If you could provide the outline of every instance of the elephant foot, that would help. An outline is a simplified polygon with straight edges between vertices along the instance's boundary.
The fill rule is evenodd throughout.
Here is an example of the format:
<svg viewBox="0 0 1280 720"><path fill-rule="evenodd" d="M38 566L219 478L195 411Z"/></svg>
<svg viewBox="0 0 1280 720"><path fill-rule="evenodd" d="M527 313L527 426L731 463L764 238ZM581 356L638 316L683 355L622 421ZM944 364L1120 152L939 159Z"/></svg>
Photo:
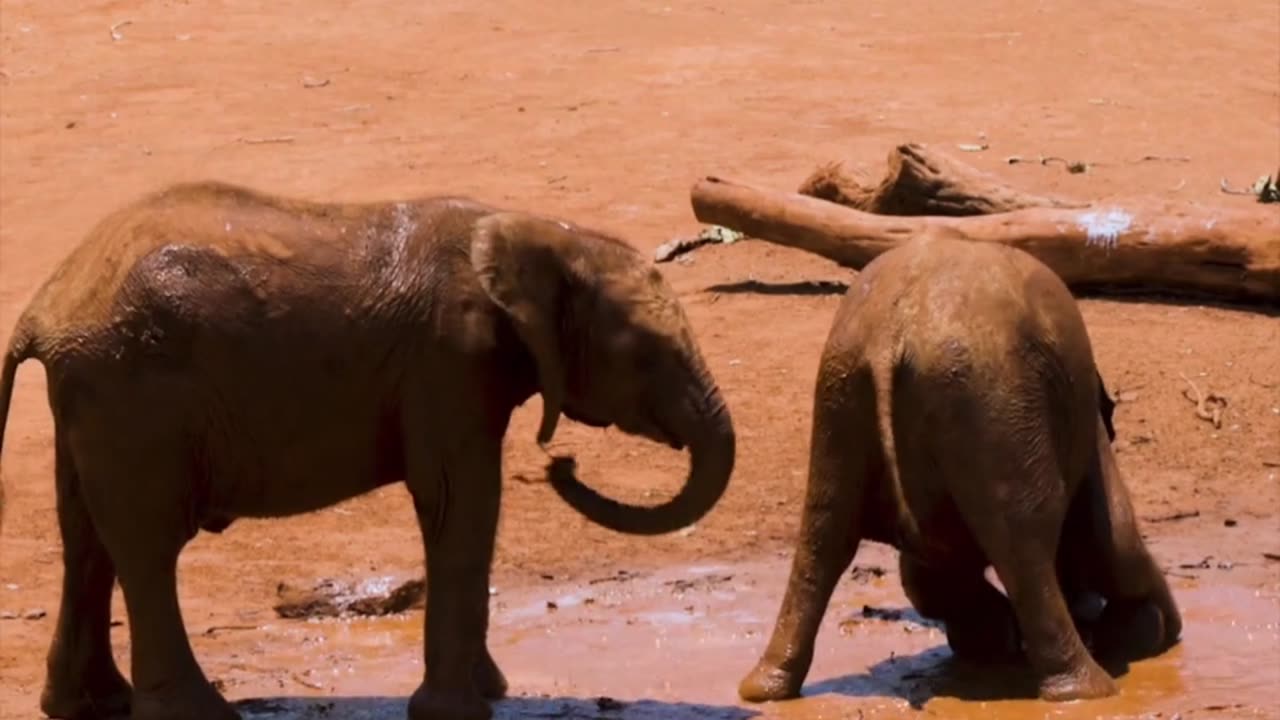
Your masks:
<svg viewBox="0 0 1280 720"><path fill-rule="evenodd" d="M1092 629L1095 651L1100 658L1127 662L1153 656L1160 653L1176 642L1176 638L1170 638L1163 613L1154 603L1147 601L1115 601L1109 603Z"/></svg>
<svg viewBox="0 0 1280 720"><path fill-rule="evenodd" d="M988 623L969 621L949 621L945 623L946 636L949 646L956 657L970 663L981 665L1012 664L1022 662L1023 656L1021 634L1011 612L1007 617Z"/></svg>
<svg viewBox="0 0 1280 720"><path fill-rule="evenodd" d="M135 691L132 704L133 708L132 720L242 720L240 713L209 683L203 679L181 686L171 686L161 690Z"/></svg>
<svg viewBox="0 0 1280 720"><path fill-rule="evenodd" d="M1064 673L1046 676L1040 682L1039 695L1042 700L1053 702L1062 702L1102 698L1116 695L1118 691L1114 679L1091 658L1087 658L1078 668Z"/></svg>
<svg viewBox="0 0 1280 720"><path fill-rule="evenodd" d="M129 684L113 665L97 673L73 680L69 680L54 673L50 674L41 695L40 708L46 716L60 720L102 720L129 716L133 691Z"/></svg>
<svg viewBox="0 0 1280 720"><path fill-rule="evenodd" d="M408 720L491 720L493 713L488 703L477 693L464 694L456 693L446 693L428 690L423 684L411 696L408 707Z"/></svg>
<svg viewBox="0 0 1280 720"><path fill-rule="evenodd" d="M476 667L475 678L475 684L481 696L488 700L498 700L505 697L509 687L508 682L487 649L482 655Z"/></svg>
<svg viewBox="0 0 1280 720"><path fill-rule="evenodd" d="M784 700L799 697L804 678L802 673L789 672L777 666L762 660L753 670L744 677L739 686L739 697L748 702L762 702Z"/></svg>

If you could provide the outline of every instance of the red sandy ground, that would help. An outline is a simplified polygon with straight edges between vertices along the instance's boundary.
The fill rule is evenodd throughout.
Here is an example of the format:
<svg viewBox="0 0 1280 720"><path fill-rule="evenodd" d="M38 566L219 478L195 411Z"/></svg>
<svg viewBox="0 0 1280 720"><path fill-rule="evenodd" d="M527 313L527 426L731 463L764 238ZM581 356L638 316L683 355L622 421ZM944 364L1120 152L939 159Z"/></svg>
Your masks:
<svg viewBox="0 0 1280 720"><path fill-rule="evenodd" d="M696 232L686 196L692 180L709 173L790 190L817 164L836 158L877 174L887 149L900 142L991 144L962 158L1030 191L1094 199L1139 194L1224 204L1250 201L1218 193L1220 177L1243 185L1280 165L1280 5L1270 0L1215 2L841 2L740 0L731 3L405 2L357 3L326 0L65 3L2 0L0 15L0 324L6 331L37 284L98 217L167 182L214 177L293 195L357 200L446 191L564 216L620 234L648 252L673 236ZM751 559L789 549L805 481L812 378L838 295L802 291L805 281L848 280L850 273L802 253L750 242L705 249L662 270L680 294L731 407L740 438L738 470L722 505L691 533L641 541L593 528L555 499L540 480L543 457L532 443L538 400L521 409L508 440L507 482L496 577L511 586L546 572L569 578L690 561ZM1261 554L1280 551L1280 322L1275 316L1192 305L1085 300L1081 302L1105 378L1128 399L1118 408L1121 460L1144 518L1198 510L1199 516L1147 526L1157 552L1166 540L1188 550L1163 561L1229 558L1252 586L1274 593L1278 568ZM181 590L189 625L269 606L281 581L305 585L318 576L415 572L422 550L406 493L393 487L310 516L238 524L222 536L199 536L183 556ZM51 473L51 426L38 365L21 370L3 462L9 500L0 552L0 610L47 609L43 621L0 620L0 715L33 717L58 597L61 569ZM601 489L631 500L670 492L684 471L684 457L614 433L569 425L557 442L578 454L585 476ZM1194 417L1181 375L1230 399L1220 430ZM1094 164L1085 174L1067 174L1060 165L1005 165L1003 157L1053 155Z"/></svg>

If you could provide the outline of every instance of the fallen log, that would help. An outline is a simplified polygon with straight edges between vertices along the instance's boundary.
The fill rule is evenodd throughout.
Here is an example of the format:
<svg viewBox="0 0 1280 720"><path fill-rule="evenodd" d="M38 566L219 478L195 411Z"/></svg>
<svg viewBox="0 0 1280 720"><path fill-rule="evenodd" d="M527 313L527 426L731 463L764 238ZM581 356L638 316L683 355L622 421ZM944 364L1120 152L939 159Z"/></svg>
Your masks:
<svg viewBox="0 0 1280 720"><path fill-rule="evenodd" d="M1280 309L1280 208L1258 205L1247 208L1215 207L1141 199L1081 209L1036 207L989 215L959 217L874 215L801 194L760 190L709 176L694 185L690 199L697 220L730 228L751 237L812 252L857 270L881 253L906 240L925 235L939 235L975 241L1003 243L1024 250L1048 265L1076 292L1125 292L1162 293L1268 305Z"/></svg>
<svg viewBox="0 0 1280 720"><path fill-rule="evenodd" d="M886 175L879 183L872 185L846 172L840 163L831 163L818 167L798 188L799 193L874 214L902 216L967 216L993 214L1035 207L1083 208L1089 203L1076 202L1022 192L1002 183L993 176L919 144L909 143L897 146L888 154Z"/></svg>

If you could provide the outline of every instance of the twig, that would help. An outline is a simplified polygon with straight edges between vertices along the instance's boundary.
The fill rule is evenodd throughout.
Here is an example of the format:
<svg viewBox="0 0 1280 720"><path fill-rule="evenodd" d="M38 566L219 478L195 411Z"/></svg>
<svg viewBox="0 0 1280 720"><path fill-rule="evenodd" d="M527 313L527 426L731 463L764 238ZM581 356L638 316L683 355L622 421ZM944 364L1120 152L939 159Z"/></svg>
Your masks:
<svg viewBox="0 0 1280 720"><path fill-rule="evenodd" d="M133 21L129 20L126 20L116 23L110 27L110 35L113 41L119 41L125 38L119 31L120 28L133 24Z"/></svg>
<svg viewBox="0 0 1280 720"><path fill-rule="evenodd" d="M1226 398L1211 392L1207 394L1203 393L1197 385L1184 374L1179 373L1183 380L1189 385L1190 393L1185 388L1183 392L1184 396L1196 404L1196 417L1211 422L1215 428L1221 428L1222 423L1221 419L1222 413L1228 404Z"/></svg>
<svg viewBox="0 0 1280 720"><path fill-rule="evenodd" d="M1220 180L1220 188L1223 193L1235 195L1254 195L1255 193L1252 189L1238 190L1230 188L1230 187L1225 177Z"/></svg>
<svg viewBox="0 0 1280 720"><path fill-rule="evenodd" d="M1200 517L1200 511L1194 510L1192 511L1180 511L1169 515L1144 518L1144 521L1150 523L1157 523L1172 522L1190 518Z"/></svg>
<svg viewBox="0 0 1280 720"><path fill-rule="evenodd" d="M205 636L210 637L219 632L226 631L251 631L260 629L256 626L248 625L226 625L222 626L212 626L206 629L202 634Z"/></svg>
<svg viewBox="0 0 1280 720"><path fill-rule="evenodd" d="M324 690L325 686L317 682L311 681L306 679L298 673L296 672L291 674L291 679L299 684L312 689L319 690Z"/></svg>
<svg viewBox="0 0 1280 720"><path fill-rule="evenodd" d="M292 143L296 139L292 136L275 136L271 137L260 137L258 138L244 137L237 138L237 142L250 145L265 144L269 144Z"/></svg>
<svg viewBox="0 0 1280 720"><path fill-rule="evenodd" d="M1063 163L1068 172L1074 174L1080 174L1085 172L1091 167L1101 163L1089 163L1082 161L1069 161L1064 158L1053 156L1055 157L1041 157L1040 164L1047 166L1050 162L1055 161Z"/></svg>
<svg viewBox="0 0 1280 720"><path fill-rule="evenodd" d="M677 257L704 245L713 243L730 244L743 238L743 234L728 228L717 226L711 226L703 229L697 236L675 239L658 247L655 251L655 263L667 262Z"/></svg>
<svg viewBox="0 0 1280 720"><path fill-rule="evenodd" d="M1180 162L1190 162L1191 158L1187 156L1170 156L1148 155L1128 161L1131 163L1137 163L1155 161Z"/></svg>
<svg viewBox="0 0 1280 720"><path fill-rule="evenodd" d="M709 237L695 236L677 238L661 245L655 251L654 262L659 263L668 262L680 256L688 253L703 246L717 241Z"/></svg>

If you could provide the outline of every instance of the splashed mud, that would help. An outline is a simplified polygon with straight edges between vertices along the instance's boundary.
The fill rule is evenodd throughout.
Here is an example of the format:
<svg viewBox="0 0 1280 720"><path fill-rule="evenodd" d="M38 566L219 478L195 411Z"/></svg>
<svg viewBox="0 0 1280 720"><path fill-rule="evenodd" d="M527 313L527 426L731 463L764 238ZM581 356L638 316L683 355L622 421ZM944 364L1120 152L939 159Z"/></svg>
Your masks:
<svg viewBox="0 0 1280 720"><path fill-rule="evenodd" d="M1053 705L1036 700L1029 675L966 667L951 660L942 631L913 612L901 594L896 573L853 572L838 588L820 635L817 656L801 700L752 706L736 700L736 684L764 646L788 570L785 560L729 566L681 567L599 583L555 584L509 589L494 599L490 648L510 679L513 697L495 705L497 718L584 718L726 720L753 718L889 718L915 712L937 717L1012 720L1051 718L1258 718L1280 716L1280 596L1218 581L1211 587L1174 577L1186 622L1182 644L1160 657L1132 664L1120 680L1120 696L1093 702ZM421 612L384 617L273 622L260 626L246 654L245 634L229 640L241 651L237 661L220 669L219 681L240 703L246 720L299 720L322 717L399 720L421 673ZM859 555L859 565L894 566L891 552L869 545Z"/></svg>

